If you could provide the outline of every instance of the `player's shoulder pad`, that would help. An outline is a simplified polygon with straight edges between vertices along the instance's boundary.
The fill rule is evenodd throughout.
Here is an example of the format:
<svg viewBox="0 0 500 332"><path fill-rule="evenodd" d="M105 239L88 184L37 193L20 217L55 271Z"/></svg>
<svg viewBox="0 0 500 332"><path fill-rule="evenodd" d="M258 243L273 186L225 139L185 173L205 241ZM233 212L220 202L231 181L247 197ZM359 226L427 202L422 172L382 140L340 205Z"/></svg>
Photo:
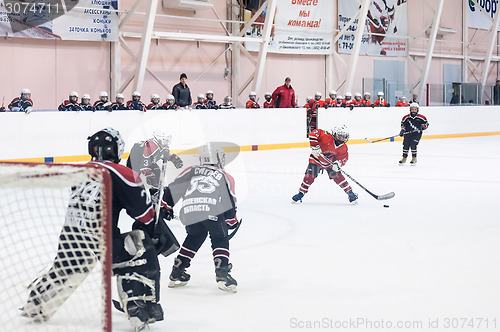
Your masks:
<svg viewBox="0 0 500 332"><path fill-rule="evenodd" d="M102 162L90 162L95 163L100 165L104 167L117 176L124 182L128 185L132 187L138 187L143 185L138 173L131 169L123 165L117 164L113 162L109 161Z"/></svg>
<svg viewBox="0 0 500 332"><path fill-rule="evenodd" d="M188 173L190 171L191 171L194 166L189 166L191 167L188 167L181 172L176 178L174 181L182 177Z"/></svg>
<svg viewBox="0 0 500 332"><path fill-rule="evenodd" d="M403 116L402 121L402 122L405 121L409 116L410 118L410 114L407 114Z"/></svg>
<svg viewBox="0 0 500 332"><path fill-rule="evenodd" d="M421 118L423 120L427 121L426 117L425 116L421 114L417 114L417 117Z"/></svg>
<svg viewBox="0 0 500 332"><path fill-rule="evenodd" d="M146 159L147 158L154 154L155 152L159 150L159 147L154 140L148 140L144 142L144 148L143 155Z"/></svg>

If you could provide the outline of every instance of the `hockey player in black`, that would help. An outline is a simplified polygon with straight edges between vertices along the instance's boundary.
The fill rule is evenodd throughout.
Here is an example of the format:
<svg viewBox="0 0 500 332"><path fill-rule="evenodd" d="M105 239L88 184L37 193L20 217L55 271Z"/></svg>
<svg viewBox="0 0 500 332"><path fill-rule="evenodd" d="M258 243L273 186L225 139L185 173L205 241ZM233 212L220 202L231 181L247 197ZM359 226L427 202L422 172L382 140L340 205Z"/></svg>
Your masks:
<svg viewBox="0 0 500 332"><path fill-rule="evenodd" d="M146 112L147 109L145 104L140 100L141 98L141 94L139 91L135 91L132 95L132 100L129 100L127 103L127 107L131 110L137 110L141 111Z"/></svg>
<svg viewBox="0 0 500 332"><path fill-rule="evenodd" d="M164 164L168 161L172 162L176 168L181 168L183 165L182 159L175 154L170 154L170 147L172 136L166 129L161 128L155 130L153 133L153 138L135 143L131 150L127 163L128 167L133 169L139 174L145 177L147 184L153 189L151 193L153 197L157 190L160 182L161 170L160 166L157 164L162 160Z"/></svg>
<svg viewBox="0 0 500 332"><path fill-rule="evenodd" d="M112 104L109 100L109 97L107 92L105 91L101 91L99 94L99 100L96 101L93 106L94 106L95 110L104 110L109 111L113 110L111 108Z"/></svg>
<svg viewBox="0 0 500 332"><path fill-rule="evenodd" d="M15 97L12 101L8 106L9 109L14 112L24 112L28 114L32 111L33 103L31 99L31 93L29 89L23 89L21 92L20 97Z"/></svg>
<svg viewBox="0 0 500 332"><path fill-rule="evenodd" d="M91 163L107 169L111 177L112 215L112 269L117 278L121 308L127 313L131 325L136 328L141 328L146 325L163 319L163 310L159 303L160 285L160 269L157 253L162 251L163 242L158 234L153 206L145 193L145 189L142 183L136 181L137 176L133 170L119 164L125 145L119 132L111 128L106 128L89 137L88 148L92 159ZM98 235L100 231L95 225L101 222L99 210L100 195L95 186L100 186L100 182L88 181L73 188L69 202L65 225L59 237L59 247L52 268L34 281L29 287L30 293L28 301L21 310L23 316L29 317L37 321L44 321L49 319L93 269L102 252L99 247ZM135 220L131 232L121 233L119 226L119 216L122 209L126 210L127 214Z"/></svg>
<svg viewBox="0 0 500 332"><path fill-rule="evenodd" d="M124 102L124 95L120 93L119 92L116 96L115 102L111 104L111 110L109 111L120 110L127 110L129 109L125 103Z"/></svg>
<svg viewBox="0 0 500 332"><path fill-rule="evenodd" d="M69 94L69 96L68 100L64 100L63 103L60 104L58 108L59 111L81 111L83 110L81 106L79 105L78 100L78 93L74 91Z"/></svg>
<svg viewBox="0 0 500 332"><path fill-rule="evenodd" d="M89 94L86 94L82 95L80 106L84 111L95 111L95 110L94 106L90 104L90 96Z"/></svg>
<svg viewBox="0 0 500 332"><path fill-rule="evenodd" d="M177 110L178 106L175 103L175 99L173 95L168 95L166 99L166 103L163 104L163 109L170 110Z"/></svg>
<svg viewBox="0 0 500 332"><path fill-rule="evenodd" d="M219 107L216 101L213 99L214 95L213 91L212 90L208 90L206 93L206 97L205 104L208 109L218 109Z"/></svg>
<svg viewBox="0 0 500 332"><path fill-rule="evenodd" d="M403 145L403 151L402 158L399 162L400 166L405 164L407 159L410 148L412 153L412 158L410 162L412 166L416 165L417 159L417 146L421 138L423 130L427 129L429 125L427 120L425 116L419 114L419 105L416 103L410 103L410 113L406 115L402 118L400 136L404 136Z"/></svg>
<svg viewBox="0 0 500 332"><path fill-rule="evenodd" d="M213 148L210 143L205 146L201 147L199 153L200 165L187 168L166 188L162 204L168 211L182 197L183 201L180 213L180 220L186 228L187 235L175 260L170 277L169 287L185 286L190 279L190 275L185 271L190 265L192 260L209 234L211 240L216 279L219 289L232 293L236 292L237 282L229 273L232 267L229 261L229 249L228 228L234 228L238 226L238 221L236 217L236 199L234 191L234 179L223 170L225 156L221 149Z"/></svg>

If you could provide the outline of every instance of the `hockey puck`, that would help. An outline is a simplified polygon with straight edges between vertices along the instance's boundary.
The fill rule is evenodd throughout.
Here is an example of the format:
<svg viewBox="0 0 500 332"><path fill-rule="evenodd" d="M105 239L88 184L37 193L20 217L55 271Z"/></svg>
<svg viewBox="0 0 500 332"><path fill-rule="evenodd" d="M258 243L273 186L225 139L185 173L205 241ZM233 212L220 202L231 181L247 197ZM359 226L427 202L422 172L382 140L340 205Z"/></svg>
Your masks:
<svg viewBox="0 0 500 332"><path fill-rule="evenodd" d="M389 208L389 205L382 205L384 206L382 207Z"/></svg>

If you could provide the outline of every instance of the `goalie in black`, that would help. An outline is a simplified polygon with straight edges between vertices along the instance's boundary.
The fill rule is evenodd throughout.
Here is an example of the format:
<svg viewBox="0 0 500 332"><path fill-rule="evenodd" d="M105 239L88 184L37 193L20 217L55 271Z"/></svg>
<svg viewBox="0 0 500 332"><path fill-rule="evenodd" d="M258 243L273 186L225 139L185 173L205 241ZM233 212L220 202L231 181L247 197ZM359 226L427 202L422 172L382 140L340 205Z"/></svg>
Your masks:
<svg viewBox="0 0 500 332"><path fill-rule="evenodd" d="M88 149L92 158L91 162L107 169L111 175L112 193L112 271L117 277L118 291L120 299L119 306L128 316L131 325L137 329L164 319L162 307L159 303L160 285L160 268L157 255L169 245L158 226L167 227L161 221L155 222L155 213L151 201L145 193L143 183L135 181L138 177L133 170L119 164L124 150L124 143L119 132L111 128L106 128L89 137ZM100 215L100 182L89 180L72 188L64 226L60 234L57 255L50 269L36 279L28 288L30 292L27 303L21 308L23 316L28 317L36 321L47 321L83 281L101 258L102 251L99 240L102 235L97 225L101 222ZM119 215L122 209L126 210L127 214L135 220L130 232L122 233L118 227Z"/></svg>

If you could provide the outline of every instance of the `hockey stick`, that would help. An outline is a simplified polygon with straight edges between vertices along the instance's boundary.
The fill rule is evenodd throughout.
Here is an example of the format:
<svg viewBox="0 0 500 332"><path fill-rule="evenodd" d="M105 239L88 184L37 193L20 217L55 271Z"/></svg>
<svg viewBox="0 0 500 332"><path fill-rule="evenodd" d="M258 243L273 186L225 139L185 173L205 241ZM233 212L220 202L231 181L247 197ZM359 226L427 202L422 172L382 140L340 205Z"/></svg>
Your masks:
<svg viewBox="0 0 500 332"><path fill-rule="evenodd" d="M370 143L373 143L383 141L389 139L391 139L402 135L398 134L393 136L392 136L376 140L371 140L367 138L365 138L366 141ZM409 134L416 132L416 130L413 131L404 133L403 136Z"/></svg>
<svg viewBox="0 0 500 332"><path fill-rule="evenodd" d="M341 168L339 167L340 172L346 176L350 179L369 194L373 197L378 200L385 200L393 198L395 195L394 191L383 195L377 195L373 193L357 181L351 176ZM323 155L322 154L323 158L324 159L330 163L333 167L333 162L332 162Z"/></svg>

